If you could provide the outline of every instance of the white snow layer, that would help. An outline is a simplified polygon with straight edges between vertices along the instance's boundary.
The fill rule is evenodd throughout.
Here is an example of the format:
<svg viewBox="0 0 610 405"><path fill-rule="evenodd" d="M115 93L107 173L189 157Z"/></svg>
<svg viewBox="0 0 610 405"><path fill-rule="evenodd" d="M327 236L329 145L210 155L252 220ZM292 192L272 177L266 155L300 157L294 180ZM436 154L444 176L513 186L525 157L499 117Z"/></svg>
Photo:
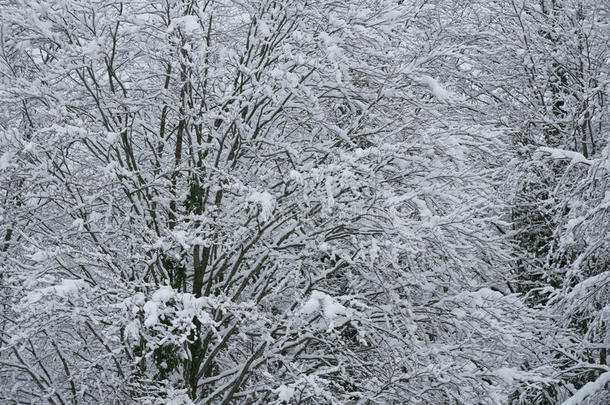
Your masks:
<svg viewBox="0 0 610 405"><path fill-rule="evenodd" d="M11 163L12 154L8 153L10 152L6 152L1 156L0 157L0 171L9 167Z"/></svg>
<svg viewBox="0 0 610 405"><path fill-rule="evenodd" d="M439 82L435 79L427 75L422 75L420 78L421 82L429 87L433 95L438 99L442 101L447 100L451 98L451 92L442 87Z"/></svg>
<svg viewBox="0 0 610 405"><path fill-rule="evenodd" d="M595 381L589 382L577 391L572 397L565 401L562 405L577 405L581 403L588 397L595 393L604 389L606 384L610 384L610 371L607 371L599 376Z"/></svg>
<svg viewBox="0 0 610 405"><path fill-rule="evenodd" d="M334 319L339 316L346 314L346 307L339 303L332 297L320 291L313 291L308 301L302 307L300 312L304 314L311 314L319 310L323 311L325 317L330 320Z"/></svg>
<svg viewBox="0 0 610 405"><path fill-rule="evenodd" d="M185 34L195 34L201 31L201 27L197 17L192 15L186 15L178 18L174 18L172 22L168 28L169 33L176 27L180 27Z"/></svg>
<svg viewBox="0 0 610 405"><path fill-rule="evenodd" d="M289 402L293 395L294 395L295 389L286 385L282 384L275 390L273 391L278 394L278 399L281 401Z"/></svg>
<svg viewBox="0 0 610 405"><path fill-rule="evenodd" d="M266 192L255 192L251 194L248 198L248 202L253 202L259 205L260 209L260 216L261 220L265 221L270 218L276 203L275 199L270 193Z"/></svg>
<svg viewBox="0 0 610 405"><path fill-rule="evenodd" d="M545 147L538 148L538 152L544 154L549 154L552 159L565 160L571 160L572 163L580 163L588 165L592 165L593 161L586 158L581 153L577 152L560 149L557 148Z"/></svg>
<svg viewBox="0 0 610 405"><path fill-rule="evenodd" d="M62 279L61 284L51 286L37 289L27 294L23 301L27 304L31 304L36 302L46 295L55 295L64 298L72 295L76 295L79 291L88 287L87 283L85 281L78 279Z"/></svg>

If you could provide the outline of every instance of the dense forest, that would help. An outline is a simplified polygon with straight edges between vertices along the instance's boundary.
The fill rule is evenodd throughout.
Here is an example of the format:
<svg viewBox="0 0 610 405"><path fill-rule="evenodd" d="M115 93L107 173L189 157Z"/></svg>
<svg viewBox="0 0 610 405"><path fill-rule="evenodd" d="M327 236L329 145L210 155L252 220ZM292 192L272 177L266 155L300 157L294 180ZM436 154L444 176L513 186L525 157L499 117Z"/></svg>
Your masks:
<svg viewBox="0 0 610 405"><path fill-rule="evenodd" d="M411 404L608 405L610 393L610 0L0 0L0 404Z"/></svg>

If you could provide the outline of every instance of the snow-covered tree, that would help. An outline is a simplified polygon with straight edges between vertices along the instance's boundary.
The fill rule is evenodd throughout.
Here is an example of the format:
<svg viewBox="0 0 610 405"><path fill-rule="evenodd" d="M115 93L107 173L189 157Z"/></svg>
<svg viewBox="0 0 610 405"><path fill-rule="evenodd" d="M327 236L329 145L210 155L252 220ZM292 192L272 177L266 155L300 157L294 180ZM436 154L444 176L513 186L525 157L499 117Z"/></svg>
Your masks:
<svg viewBox="0 0 610 405"><path fill-rule="evenodd" d="M4 241L0 251L3 310L0 343L0 398L4 401L67 403L505 403L519 385L536 389L548 382L538 368L529 367L554 337L543 335L548 321L510 290L512 255L501 174L507 163L508 131L488 116L487 97L475 93L486 64L475 61L488 36L474 35L481 27L476 8L445 1L363 1L221 0L195 1L21 0L2 3L2 127L0 171Z"/></svg>
<svg viewBox="0 0 610 405"><path fill-rule="evenodd" d="M508 180L514 191L512 214L513 230L519 258L513 266L521 280L514 285L519 291L527 293L529 305L546 306L556 321L553 331L571 334L570 339L561 338L540 364L551 362L553 380L544 391L537 388L521 399L527 403L557 403L572 395L577 389L607 371L608 324L607 320L608 216L607 198L608 180L608 106L608 6L607 2L566 0L491 3L478 8L488 23L488 29L480 31L488 46L479 48L480 58L488 68L478 72L479 79L469 83L489 100L490 119L494 114L497 124L512 134L515 159L509 163ZM591 403L607 403L602 391L590 398Z"/></svg>

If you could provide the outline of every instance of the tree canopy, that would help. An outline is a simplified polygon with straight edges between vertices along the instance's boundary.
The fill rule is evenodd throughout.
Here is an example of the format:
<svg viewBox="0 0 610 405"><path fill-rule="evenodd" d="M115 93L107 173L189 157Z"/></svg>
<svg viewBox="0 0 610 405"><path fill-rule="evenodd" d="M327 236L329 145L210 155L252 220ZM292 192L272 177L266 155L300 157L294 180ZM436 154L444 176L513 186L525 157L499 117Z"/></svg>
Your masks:
<svg viewBox="0 0 610 405"><path fill-rule="evenodd" d="M610 380L610 158L608 110L610 4L592 0L459 1L439 0L128 0L0 0L0 401L4 403L281 404L607 404Z"/></svg>

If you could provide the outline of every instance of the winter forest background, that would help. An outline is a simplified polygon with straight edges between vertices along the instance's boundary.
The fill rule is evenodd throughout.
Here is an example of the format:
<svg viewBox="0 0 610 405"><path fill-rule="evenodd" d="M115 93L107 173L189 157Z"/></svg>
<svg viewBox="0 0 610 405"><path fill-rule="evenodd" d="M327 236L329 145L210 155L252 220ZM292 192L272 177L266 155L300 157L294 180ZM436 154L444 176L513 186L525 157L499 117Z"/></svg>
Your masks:
<svg viewBox="0 0 610 405"><path fill-rule="evenodd" d="M0 404L107 404L609 404L610 400L610 170L609 122L610 0L0 0Z"/></svg>

